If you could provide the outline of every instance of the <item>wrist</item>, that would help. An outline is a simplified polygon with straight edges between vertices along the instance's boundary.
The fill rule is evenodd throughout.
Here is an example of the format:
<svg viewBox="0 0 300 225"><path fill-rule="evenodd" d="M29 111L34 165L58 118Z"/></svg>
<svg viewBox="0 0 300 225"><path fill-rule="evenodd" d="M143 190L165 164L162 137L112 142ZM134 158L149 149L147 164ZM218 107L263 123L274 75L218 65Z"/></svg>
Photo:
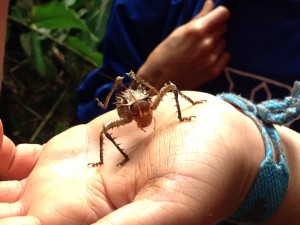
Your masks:
<svg viewBox="0 0 300 225"><path fill-rule="evenodd" d="M295 82L294 90L291 96L287 97L283 100L269 100L256 105L240 96L228 93L218 95L218 97L226 101L240 109L243 113L253 120L259 130L264 141L264 147L266 151L265 158L261 164L258 174L246 198L241 205L230 218L231 220L256 224L260 224L264 222L267 224L282 224L288 222L290 224L296 224L298 219L297 212L291 212L291 208L295 209L299 203L295 202L293 208L292 200L299 197L297 191L300 183L295 175L299 168L295 170L294 165L299 163L300 156L286 157L286 152L296 152L292 150L299 149L299 134L290 132L278 132L279 126L276 130L272 124L285 124L299 117L299 100L299 83ZM290 174L297 179L290 179ZM279 215L285 215L284 219ZM293 166L290 171L290 164ZM296 214L296 217L291 216ZM286 137L286 133L289 133Z"/></svg>
<svg viewBox="0 0 300 225"><path fill-rule="evenodd" d="M290 179L286 195L277 211L274 215L266 224L269 225L294 224L299 224L299 209L300 205L299 202L300 178L299 180L300 174L300 157L299 153L300 145L299 141L300 139L300 134L286 127L282 126L277 126L276 128L278 131L281 138L282 146L286 156L287 162L289 166L290 172Z"/></svg>

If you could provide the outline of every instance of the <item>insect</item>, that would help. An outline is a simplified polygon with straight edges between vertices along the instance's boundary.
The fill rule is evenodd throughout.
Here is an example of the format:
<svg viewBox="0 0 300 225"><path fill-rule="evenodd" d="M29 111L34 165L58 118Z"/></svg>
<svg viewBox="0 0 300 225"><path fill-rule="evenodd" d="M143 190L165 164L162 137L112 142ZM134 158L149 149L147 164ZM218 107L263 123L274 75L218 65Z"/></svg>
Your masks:
<svg viewBox="0 0 300 225"><path fill-rule="evenodd" d="M100 161L96 163L89 163L88 166L93 167L99 166L104 163L103 154L104 135L110 140L124 157L124 159L116 166L123 166L129 159L129 157L111 135L108 131L112 128L127 124L133 121L136 121L138 127L142 129L148 126L152 123L153 115L153 111L156 110L162 99L169 91L174 93L178 116L179 121L189 121L196 116L182 117L181 111L178 99L179 95L188 101L193 105L205 102L207 100L194 101L177 89L177 87L171 82L164 85L159 91L132 71L130 71L127 75L131 78L132 82L128 88L123 85L123 81L124 77L117 76L114 83L103 104L97 97L96 99L98 106L104 109L108 106L109 101L115 90L117 90L115 106L116 105L118 114L120 118L105 125L100 133ZM151 97L152 92L157 96Z"/></svg>

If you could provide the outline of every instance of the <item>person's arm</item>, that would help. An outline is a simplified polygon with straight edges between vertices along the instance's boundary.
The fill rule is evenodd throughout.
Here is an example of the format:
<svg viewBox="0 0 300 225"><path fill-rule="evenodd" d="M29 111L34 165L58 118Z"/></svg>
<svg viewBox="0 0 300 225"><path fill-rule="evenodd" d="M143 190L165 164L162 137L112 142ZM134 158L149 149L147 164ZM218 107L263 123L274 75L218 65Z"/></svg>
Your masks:
<svg viewBox="0 0 300 225"><path fill-rule="evenodd" d="M277 126L276 128L279 132L281 138L281 142L285 152L287 158L287 162L290 170L290 177L288 189L285 197L281 205L276 213L265 225L280 225L284 224L295 225L299 224L300 203L299 199L300 199L300 151L300 134L286 127L282 126Z"/></svg>
<svg viewBox="0 0 300 225"><path fill-rule="evenodd" d="M8 5L8 0L4 0L0 1L0 7L1 11L0 16L0 93L1 91L1 87L3 76L3 68L4 58L5 46L6 28L7 21Z"/></svg>
<svg viewBox="0 0 300 225"><path fill-rule="evenodd" d="M229 13L228 9L222 6L215 8L213 1L207 0L204 5L202 10L194 19L176 29L162 42L151 52L147 59L138 71L138 75L142 77L155 87L159 88L169 81L171 81L177 85L180 90L191 90L218 77L227 65L230 59L230 55L226 50L226 42L223 36L227 29L227 21L229 17Z"/></svg>
<svg viewBox="0 0 300 225"><path fill-rule="evenodd" d="M114 1L121 2L112 12L107 28L104 52L104 66L89 74L81 84L78 90L78 114L80 122L88 122L101 112L94 103L95 97L105 97L108 85L103 85L103 82L112 82L103 79L103 73L114 75L124 76L126 72L132 70L158 89L171 80L180 90L191 90L205 83L218 77L230 60L230 56L226 49L226 42L223 36L227 28L227 21L229 17L229 11L224 7L220 7L214 8L214 4L212 0L206 0L205 4L198 14L190 21L181 25L170 34L166 33L167 36L162 42L158 31L161 29L155 29L156 33L147 33L143 25L146 20L147 25L160 23L168 27L172 27L176 25L166 21L158 22L156 21L154 8L150 8L149 14L153 15L154 19L145 17L140 18L130 14L130 10L132 10L136 7L143 5L142 1L134 0L136 1ZM171 14L177 14L174 12L167 12ZM127 4L132 6L127 9ZM124 14L127 20L123 20ZM146 36L146 43L143 36ZM143 50L144 46L147 51Z"/></svg>
<svg viewBox="0 0 300 225"><path fill-rule="evenodd" d="M105 114L87 124L74 127L53 138L45 145L37 163L30 175L19 183L0 183L0 200L1 204L0 223L14 224L21 219L31 220L31 224L37 224L37 220L23 216L35 216L43 225L52 224L72 224L76 221L81 224L151 224L160 225L201 224L214 225L233 213L244 200L256 177L260 164L266 155L261 135L253 121L231 105L210 95L197 92L185 92L194 100L208 100L205 103L193 106L180 98L183 116L197 116L188 122L179 122L174 104L174 95L168 94L154 113L156 121L155 129L153 124L143 132L133 123L112 130L112 135L131 158L123 167L116 167L123 157L109 140L104 138L105 146L104 165L96 168L88 168L87 164L99 161L99 134L104 124L119 119L115 110ZM267 224L272 225L288 224L293 225L298 224L298 216L300 189L300 157L297 151L300 147L300 134L283 127L278 127L290 169L290 181L287 194L277 212Z"/></svg>

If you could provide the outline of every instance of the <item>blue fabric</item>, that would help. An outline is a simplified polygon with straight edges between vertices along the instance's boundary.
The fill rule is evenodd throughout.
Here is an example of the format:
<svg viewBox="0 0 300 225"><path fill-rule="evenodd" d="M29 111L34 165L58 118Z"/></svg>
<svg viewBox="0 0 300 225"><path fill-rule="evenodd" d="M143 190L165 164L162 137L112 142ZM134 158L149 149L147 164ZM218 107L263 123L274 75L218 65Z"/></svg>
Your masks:
<svg viewBox="0 0 300 225"><path fill-rule="evenodd" d="M228 45L228 49L233 56L231 64L242 70L260 74L269 74L268 70L272 72L271 77L280 80L284 80L290 77L295 78L291 81L293 85L293 82L300 77L300 58L299 54L300 48L300 1L286 0L264 0L254 1L240 0L239 3L234 3L228 4L231 14L231 19L229 22L229 31L227 35ZM241 55L241 48L243 52Z"/></svg>
<svg viewBox="0 0 300 225"><path fill-rule="evenodd" d="M98 97L104 100L109 88L108 83L112 81L103 77L102 74L107 74L112 76L123 75L130 70L137 71L148 55L174 28L188 21L201 10L204 0L168 0L154 1L132 0L114 0L111 11L111 15L108 22L103 51L104 57L103 66L88 74L78 89L78 117L81 122L87 122L104 112L95 104L94 99ZM300 1L288 0L258 0L254 1L242 0L237 1L230 0L226 1L215 1L216 5L223 4L229 8L231 15L228 25L227 40L228 50L233 56L229 66L249 72L260 74L280 82L290 85L300 77ZM228 81L222 75L220 78L200 87L199 90L215 94L228 90ZM236 76L234 92L246 97L250 95L249 87L256 86L257 80L251 81ZM274 98L279 98L289 94L287 90L269 86ZM263 95L254 100L260 101L265 99Z"/></svg>
<svg viewBox="0 0 300 225"><path fill-rule="evenodd" d="M281 146L280 137L273 125L273 123L283 125L299 118L300 118L300 81L296 82L291 96L284 99L282 101L273 99L261 103L257 105L253 104L252 102L232 93L226 93L218 95L217 97L228 102L233 105L241 109L244 114L253 120L259 129L263 138L266 152L266 156L261 165L253 185L246 198L246 199L236 212L228 218L229 220L246 224L260 224L267 221L276 211L284 198L288 187L289 179L289 170L283 150Z"/></svg>
<svg viewBox="0 0 300 225"><path fill-rule="evenodd" d="M114 76L120 75L121 77L131 70L137 71L152 50L178 26L189 21L196 14L200 11L203 5L204 0L196 1L174 0L151 1L129 0L115 0L112 5L111 14L107 26L106 36L105 36L103 53L104 57L102 67L91 72L80 85L78 89L79 102L78 111L78 117L81 122L87 122L100 114L104 112L96 106L94 100L96 97L105 98L108 86L101 86L112 81L102 77L102 73Z"/></svg>

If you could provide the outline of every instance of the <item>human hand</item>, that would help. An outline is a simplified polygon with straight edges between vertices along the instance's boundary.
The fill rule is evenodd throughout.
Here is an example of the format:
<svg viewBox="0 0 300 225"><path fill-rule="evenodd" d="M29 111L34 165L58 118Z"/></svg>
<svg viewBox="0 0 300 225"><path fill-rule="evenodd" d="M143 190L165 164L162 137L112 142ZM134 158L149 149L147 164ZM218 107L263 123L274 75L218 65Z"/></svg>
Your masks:
<svg viewBox="0 0 300 225"><path fill-rule="evenodd" d="M207 102L192 107L184 101L180 101L184 116L197 116L191 122L178 122L173 95L167 95L154 114L156 121L156 128L151 127L147 128L147 132L143 132L132 123L112 131L113 135L129 155L130 159L122 168L114 166L122 160L122 156L111 142L105 139L104 165L96 168L88 168L86 163L98 161L99 153L99 133L102 125L117 118L116 111L109 112L87 124L74 127L55 137L43 146L43 151L30 175L12 186L5 182L0 183L0 190L6 188L6 192L0 192L1 209L0 214L0 224L16 224L17 220L28 220L28 215L39 219L31 220L27 224L87 224L95 223L100 224L173 224L214 224L234 211L242 201L248 192L255 177L260 163L264 156L263 144L260 135L253 122L233 107L212 96L195 92L190 92L186 94L195 100L207 99ZM233 128L232 124L240 124ZM246 174L240 177L236 174ZM15 187L19 188L12 192Z"/></svg>
<svg viewBox="0 0 300 225"><path fill-rule="evenodd" d="M221 6L214 9L214 4L212 0L207 0L204 4L202 11L192 20L176 29L159 45L153 51L148 57L145 63L139 69L138 74L157 88L160 88L162 85L170 80L177 85L178 89L193 89L219 76L229 62L230 56L225 50L226 46L226 42L223 36L227 28L226 22L229 17L229 12L225 7Z"/></svg>

